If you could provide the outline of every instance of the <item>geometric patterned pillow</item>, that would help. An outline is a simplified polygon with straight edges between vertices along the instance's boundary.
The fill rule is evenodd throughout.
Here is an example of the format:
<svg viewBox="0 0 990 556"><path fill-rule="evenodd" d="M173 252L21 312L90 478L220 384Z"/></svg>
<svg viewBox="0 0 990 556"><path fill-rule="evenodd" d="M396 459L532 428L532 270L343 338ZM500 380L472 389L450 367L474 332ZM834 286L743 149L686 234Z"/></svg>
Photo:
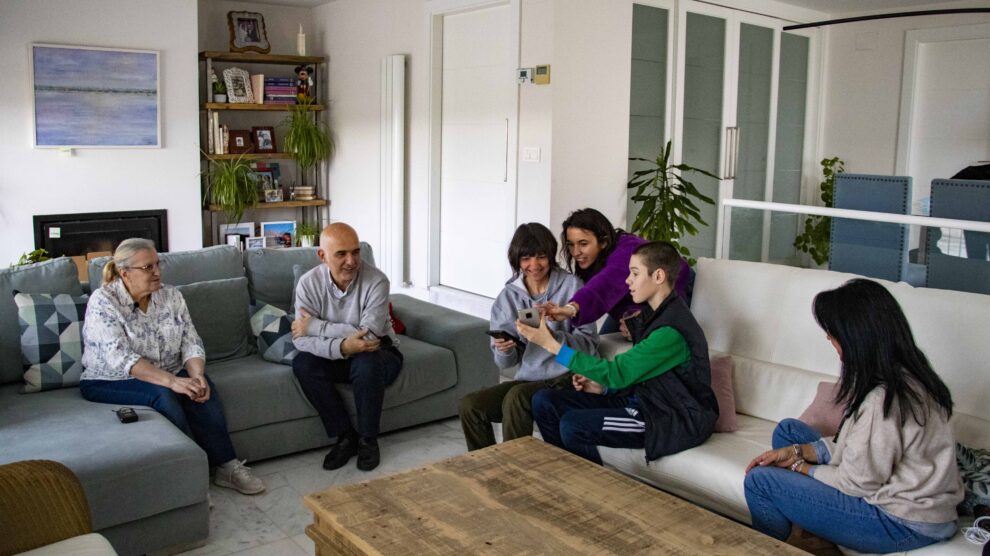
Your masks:
<svg viewBox="0 0 990 556"><path fill-rule="evenodd" d="M257 338L258 351L264 359L273 362L291 365L294 358L298 352L292 341L291 327L292 317L283 310L271 305L261 303L251 306L251 316L250 320L252 332Z"/></svg>
<svg viewBox="0 0 990 556"><path fill-rule="evenodd" d="M21 329L21 348L26 370L23 376L25 382L24 393L37 392L78 385L83 368L81 363L82 349L82 328L88 296L29 294L15 292L15 302L18 308L18 318Z"/></svg>

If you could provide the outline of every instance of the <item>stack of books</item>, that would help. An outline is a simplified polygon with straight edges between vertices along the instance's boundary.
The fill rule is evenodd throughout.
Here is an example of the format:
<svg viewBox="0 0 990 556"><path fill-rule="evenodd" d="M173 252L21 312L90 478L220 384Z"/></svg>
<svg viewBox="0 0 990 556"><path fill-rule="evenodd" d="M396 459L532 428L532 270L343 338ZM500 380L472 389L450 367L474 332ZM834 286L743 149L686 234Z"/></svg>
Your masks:
<svg viewBox="0 0 990 556"><path fill-rule="evenodd" d="M268 77L266 76L264 80L264 104L296 104L296 79L288 77Z"/></svg>
<svg viewBox="0 0 990 556"><path fill-rule="evenodd" d="M208 154L225 154L229 153L229 131L226 125L221 125L219 121L219 112L213 112L209 122L207 136L208 150Z"/></svg>

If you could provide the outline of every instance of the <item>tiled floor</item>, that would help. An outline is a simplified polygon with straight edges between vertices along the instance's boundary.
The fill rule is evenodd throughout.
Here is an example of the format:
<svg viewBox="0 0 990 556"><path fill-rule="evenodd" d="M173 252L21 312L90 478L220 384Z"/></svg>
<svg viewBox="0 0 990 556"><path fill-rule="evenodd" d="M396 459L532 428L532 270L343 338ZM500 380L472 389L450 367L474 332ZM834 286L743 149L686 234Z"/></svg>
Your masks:
<svg viewBox="0 0 990 556"><path fill-rule="evenodd" d="M211 487L210 492L214 506L211 512L210 535L206 545L183 554L217 556L231 554L246 556L306 555L314 553L314 544L303 532L313 517L302 501L303 495L331 487L367 480L403 471L465 453L464 438L457 418L386 434L379 438L382 457L382 464L372 472L363 472L356 469L354 460L340 470L326 471L321 466L327 449L320 449L248 465L266 482L266 492L255 496L245 496L231 490Z"/></svg>

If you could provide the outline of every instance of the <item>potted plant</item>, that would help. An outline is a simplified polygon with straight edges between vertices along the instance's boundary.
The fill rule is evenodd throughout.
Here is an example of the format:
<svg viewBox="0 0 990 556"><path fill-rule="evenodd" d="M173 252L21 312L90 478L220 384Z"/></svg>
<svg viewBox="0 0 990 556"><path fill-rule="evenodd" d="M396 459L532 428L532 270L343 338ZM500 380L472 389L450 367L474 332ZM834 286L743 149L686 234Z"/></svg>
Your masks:
<svg viewBox="0 0 990 556"><path fill-rule="evenodd" d="M203 199L219 206L228 223L239 223L246 209L255 207L258 201L257 186L250 166L243 156L231 159L210 159L209 182Z"/></svg>
<svg viewBox="0 0 990 556"><path fill-rule="evenodd" d="M10 268L51 260L46 249L40 248L30 252L26 252L21 255L17 262L11 264Z"/></svg>
<svg viewBox="0 0 990 556"><path fill-rule="evenodd" d="M315 244L315 240L320 231L315 224L303 223L297 227L297 234L299 238L300 247L311 247Z"/></svg>
<svg viewBox="0 0 990 556"><path fill-rule="evenodd" d="M714 200L704 195L683 174L687 172L695 172L717 179L712 173L683 164L669 164L672 142L668 141L655 160L636 158L628 159L647 163L650 167L634 172L626 187L636 190L632 199L641 205L630 231L646 239L669 241L693 265L696 261L690 258L690 250L677 241L686 234L695 235L699 232L695 224L708 225L701 217L700 210L691 198L709 204L714 204Z"/></svg>
<svg viewBox="0 0 990 556"><path fill-rule="evenodd" d="M813 215L806 218L804 224L804 231L796 237L793 245L800 251L808 253L817 265L822 266L829 260L830 246L831 217ZM820 185L820 197L825 207L833 207L835 177L844 171L844 162L836 157L821 160L822 171L824 178Z"/></svg>
<svg viewBox="0 0 990 556"><path fill-rule="evenodd" d="M215 73L211 73L211 77L213 96L213 101L216 103L227 103L227 90L224 81L220 80Z"/></svg>
<svg viewBox="0 0 990 556"><path fill-rule="evenodd" d="M291 108L290 114L282 124L286 130L283 144L286 152L291 153L298 166L301 184L306 187L306 175L309 169L321 161L330 157L334 151L334 145L327 126L318 117L314 117L311 108L312 100L295 105Z"/></svg>

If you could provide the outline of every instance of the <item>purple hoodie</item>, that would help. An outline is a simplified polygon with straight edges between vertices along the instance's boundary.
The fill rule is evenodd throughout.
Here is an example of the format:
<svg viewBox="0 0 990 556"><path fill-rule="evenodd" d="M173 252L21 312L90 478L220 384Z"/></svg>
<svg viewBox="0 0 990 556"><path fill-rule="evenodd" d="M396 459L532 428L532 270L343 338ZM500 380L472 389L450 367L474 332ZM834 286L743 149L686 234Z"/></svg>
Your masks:
<svg viewBox="0 0 990 556"><path fill-rule="evenodd" d="M606 313L618 320L628 313L636 310L640 307L633 302L625 281L629 274L629 262L633 252L648 241L633 234L622 232L618 237L616 247L608 257L605 266L589 279L583 287L575 293L572 299L579 307L578 315L572 321L573 326L580 326L586 323L596 321ZM689 305L693 286L693 272L682 256L681 267L674 289Z"/></svg>

